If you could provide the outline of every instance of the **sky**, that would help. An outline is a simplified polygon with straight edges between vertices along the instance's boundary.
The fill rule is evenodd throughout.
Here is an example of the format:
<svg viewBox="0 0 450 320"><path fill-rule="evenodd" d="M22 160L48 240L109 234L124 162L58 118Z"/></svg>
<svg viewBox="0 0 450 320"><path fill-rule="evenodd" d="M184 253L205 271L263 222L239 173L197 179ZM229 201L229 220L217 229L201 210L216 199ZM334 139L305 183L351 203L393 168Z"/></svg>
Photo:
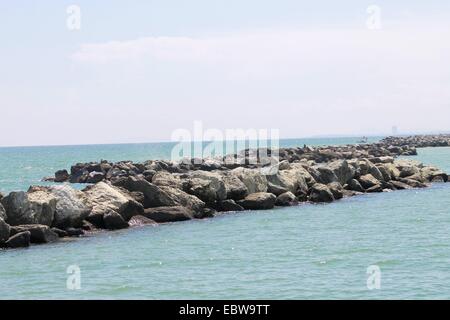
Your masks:
<svg viewBox="0 0 450 320"><path fill-rule="evenodd" d="M0 146L118 143L169 141L177 129L192 130L196 120L209 129L278 129L282 138L340 135L389 135L395 125L401 133L450 131L450 1L373 1L227 0L180 0L140 1L90 0L56 1L1 0L0 5ZM68 10L72 5L80 9L80 15Z"/></svg>

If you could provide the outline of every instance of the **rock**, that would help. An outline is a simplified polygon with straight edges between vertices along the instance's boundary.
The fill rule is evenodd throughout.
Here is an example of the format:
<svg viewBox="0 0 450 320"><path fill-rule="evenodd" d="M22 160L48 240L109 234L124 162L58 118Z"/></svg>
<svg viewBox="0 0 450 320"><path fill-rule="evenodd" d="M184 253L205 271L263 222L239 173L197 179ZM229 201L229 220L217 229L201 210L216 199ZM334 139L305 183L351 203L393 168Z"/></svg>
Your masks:
<svg viewBox="0 0 450 320"><path fill-rule="evenodd" d="M420 170L421 175L425 178L426 181L445 182L448 182L448 175L442 171L437 168L429 166L426 166Z"/></svg>
<svg viewBox="0 0 450 320"><path fill-rule="evenodd" d="M20 233L29 232L30 234L30 242L33 243L40 244L45 243L49 243L57 241L59 237L56 233L51 230L49 226L45 225L35 224L30 225L22 225L11 227L11 235L20 234Z"/></svg>
<svg viewBox="0 0 450 320"><path fill-rule="evenodd" d="M105 175L103 172L93 171L94 172L89 172L86 182L87 183L92 183L94 184L99 182L105 179Z"/></svg>
<svg viewBox="0 0 450 320"><path fill-rule="evenodd" d="M8 219L7 218L6 211L2 204L0 202L0 218L4 220ZM0 200L1 202L1 198Z"/></svg>
<svg viewBox="0 0 450 320"><path fill-rule="evenodd" d="M87 188L83 191L86 197L88 206L92 207L92 210L87 220L97 226L102 226L100 216L113 211L121 215L124 220L127 221L134 215L142 214L143 210L143 206L132 198L131 196L119 188L103 182L100 182Z"/></svg>
<svg viewBox="0 0 450 320"><path fill-rule="evenodd" d="M66 231L68 236L71 237L78 237L84 235L84 230L81 228L75 228L71 227L64 230Z"/></svg>
<svg viewBox="0 0 450 320"><path fill-rule="evenodd" d="M169 187L161 187L161 190L166 193L174 206L182 206L187 208L187 209L192 211L194 215L201 215L205 207L205 203L199 199L195 196L178 189Z"/></svg>
<svg viewBox="0 0 450 320"><path fill-rule="evenodd" d="M162 171L161 171L154 174L151 181L154 185L159 186L165 186L177 188L179 189L183 189L183 184L179 176L175 176L175 175L168 172Z"/></svg>
<svg viewBox="0 0 450 320"><path fill-rule="evenodd" d="M243 207L238 204L233 200L232 199L228 199L228 200L219 201L216 206L216 209L219 211L224 212L239 211L243 211L244 209Z"/></svg>
<svg viewBox="0 0 450 320"><path fill-rule="evenodd" d="M5 222L3 218L0 217L0 247L9 239L10 235L10 226Z"/></svg>
<svg viewBox="0 0 450 320"><path fill-rule="evenodd" d="M226 199L227 195L227 191L224 183L220 175L214 173L203 171L195 171L190 174L187 185L184 190L186 192L197 197L201 200L206 203L212 203L216 201L221 201Z"/></svg>
<svg viewBox="0 0 450 320"><path fill-rule="evenodd" d="M269 181L268 184L268 191L269 193L273 193L274 195L278 196L289 191L285 188L277 184L273 183Z"/></svg>
<svg viewBox="0 0 450 320"><path fill-rule="evenodd" d="M408 184L398 181L394 181L394 180L390 182L396 189L401 190L407 189L411 189L412 187L411 188Z"/></svg>
<svg viewBox="0 0 450 320"><path fill-rule="evenodd" d="M382 166L386 169L390 176L391 180L398 180L400 176L400 172L397 167L393 164L389 163L390 164L385 164Z"/></svg>
<svg viewBox="0 0 450 320"><path fill-rule="evenodd" d="M311 187L310 191L309 200L313 202L331 202L335 200L333 195L328 186L320 183L316 183Z"/></svg>
<svg viewBox="0 0 450 320"><path fill-rule="evenodd" d="M419 181L411 179L405 178L401 178L400 181L414 188L424 188L428 187L428 185Z"/></svg>
<svg viewBox="0 0 450 320"><path fill-rule="evenodd" d="M69 180L69 175L68 171L64 169L65 170L60 170L55 172L55 176L54 181L59 183L63 182L67 182L65 181Z"/></svg>
<svg viewBox="0 0 450 320"><path fill-rule="evenodd" d="M238 201L238 204L242 206L244 209L251 210L259 210L272 209L275 205L276 200L276 196L270 193L262 192L256 192L258 193L253 193L247 196L245 199Z"/></svg>
<svg viewBox="0 0 450 320"><path fill-rule="evenodd" d="M12 226L24 224L41 224L49 226L52 224L56 208L56 198L47 191L39 189L35 191L31 190L27 193L23 192L12 192L7 196L2 199L2 203L6 210L7 214L7 218L6 222Z"/></svg>
<svg viewBox="0 0 450 320"><path fill-rule="evenodd" d="M248 195L248 190L246 186L236 175L232 174L227 174L227 173L223 176L223 180L225 185L226 193L226 199L240 200L244 198Z"/></svg>
<svg viewBox="0 0 450 320"><path fill-rule="evenodd" d="M383 192L384 190L382 186L383 185L378 184L366 189L367 194L368 193Z"/></svg>
<svg viewBox="0 0 450 320"><path fill-rule="evenodd" d="M181 206L172 206L168 207L167 206L163 207L150 208L146 209L145 208L143 216L154 221L158 223L172 222L189 220L194 218L191 212L186 208Z"/></svg>
<svg viewBox="0 0 450 320"><path fill-rule="evenodd" d="M320 177L319 180L322 184L326 184L339 181L338 177L336 175L333 170L332 170L326 166L322 166L316 168L319 173Z"/></svg>
<svg viewBox="0 0 450 320"><path fill-rule="evenodd" d="M342 185L346 184L349 180L353 178L355 174L355 169L351 166L350 166L346 160L339 160L329 163L327 166L334 174L337 178L337 180L332 180L332 179L326 183L338 182Z"/></svg>
<svg viewBox="0 0 450 320"><path fill-rule="evenodd" d="M48 191L57 199L56 209L53 222L53 226L57 228L64 229L71 227L81 227L85 218L89 215L92 209L91 207L87 205L87 198L83 192L74 189L67 185L63 185L57 186L48 187Z"/></svg>
<svg viewBox="0 0 450 320"><path fill-rule="evenodd" d="M141 192L144 196L144 208L164 206L174 206L178 203L169 194L161 189L163 186L160 187L153 184L144 179L133 177L128 177L117 181L114 185L119 186L128 190L132 192ZM170 187L166 187L170 190L175 188Z"/></svg>
<svg viewBox="0 0 450 320"><path fill-rule="evenodd" d="M358 180L354 179L352 179L348 182L348 186L350 190L363 193L365 192L365 190L361 185Z"/></svg>
<svg viewBox="0 0 450 320"><path fill-rule="evenodd" d="M30 244L31 233L29 231L25 231L14 235L15 236L10 237L8 241L6 241L5 246L9 248L13 248L28 247Z"/></svg>
<svg viewBox="0 0 450 320"><path fill-rule="evenodd" d="M288 206L297 205L298 203L298 201L296 197L292 192L289 191L277 196L275 204L278 206Z"/></svg>
<svg viewBox="0 0 450 320"><path fill-rule="evenodd" d="M137 215L133 217L132 217L128 223L129 223L130 227L135 227L147 225L155 225L158 223L153 220L141 215Z"/></svg>
<svg viewBox="0 0 450 320"><path fill-rule="evenodd" d="M109 211L108 213L104 214L103 219L106 229L111 230L113 230L124 229L129 227L129 225L123 218L120 214L114 211Z"/></svg>
<svg viewBox="0 0 450 320"><path fill-rule="evenodd" d="M335 200L342 199L344 195L343 193L343 189L342 185L338 182L332 182L327 185L333 196Z"/></svg>
<svg viewBox="0 0 450 320"><path fill-rule="evenodd" d="M382 165L380 165L377 167L382 176L382 179L379 181L385 181L387 182L392 180L392 177L389 170L384 166ZM375 176L374 176L375 178L377 177Z"/></svg>
<svg viewBox="0 0 450 320"><path fill-rule="evenodd" d="M58 235L59 238L67 237L68 235L69 234L65 231L58 228L51 228L51 231Z"/></svg>
<svg viewBox="0 0 450 320"><path fill-rule="evenodd" d="M267 181L266 176L262 175L258 169L249 169L240 167L230 171L230 174L234 175L242 181L246 187L249 194L254 193L267 192Z"/></svg>
<svg viewBox="0 0 450 320"><path fill-rule="evenodd" d="M373 175L369 174L367 174L365 175L360 177L358 180L362 186L362 187L366 189L366 190L375 186L376 186L380 185L380 181L376 179Z"/></svg>

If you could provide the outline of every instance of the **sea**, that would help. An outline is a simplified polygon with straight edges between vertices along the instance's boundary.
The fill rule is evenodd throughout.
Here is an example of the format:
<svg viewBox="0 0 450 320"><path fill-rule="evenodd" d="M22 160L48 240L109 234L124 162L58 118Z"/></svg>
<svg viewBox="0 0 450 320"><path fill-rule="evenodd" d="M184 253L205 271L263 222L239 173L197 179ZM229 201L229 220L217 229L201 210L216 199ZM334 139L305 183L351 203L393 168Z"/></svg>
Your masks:
<svg viewBox="0 0 450 320"><path fill-rule="evenodd" d="M302 204L298 206L269 210L221 214L215 218L141 227L111 232L102 232L94 235L16 250L0 250L0 299L286 299L450 299L450 184L437 183L426 189L370 194L345 199L328 204ZM127 160L139 161L170 158L173 143L24 147L0 148L0 191L4 194L17 190L27 190L29 186L45 184L40 179L77 162L97 161L104 159L112 161ZM450 172L450 148L424 148L418 150L419 156L409 157ZM282 139L279 146L334 145L357 143L358 138ZM369 142L377 141L380 137L372 137Z"/></svg>

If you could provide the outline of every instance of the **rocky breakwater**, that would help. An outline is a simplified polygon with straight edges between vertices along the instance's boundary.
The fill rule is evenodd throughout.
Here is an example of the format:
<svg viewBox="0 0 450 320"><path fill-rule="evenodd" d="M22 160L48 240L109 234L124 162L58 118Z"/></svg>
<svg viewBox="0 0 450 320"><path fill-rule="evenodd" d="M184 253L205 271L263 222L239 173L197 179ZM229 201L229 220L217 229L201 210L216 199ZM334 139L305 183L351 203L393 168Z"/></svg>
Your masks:
<svg viewBox="0 0 450 320"><path fill-rule="evenodd" d="M397 136L384 138L380 143L388 144L394 146L403 147L405 146L417 148L432 147L450 147L450 134L440 134L438 135L424 135L402 136Z"/></svg>
<svg viewBox="0 0 450 320"><path fill-rule="evenodd" d="M433 182L448 182L448 175L437 168L429 166L410 160L395 160L393 156L387 155L388 149L382 151L383 155L379 156L368 154L368 149L355 147L352 152L360 153L366 157L353 158L339 150L341 158L325 162L307 158L296 159L293 155L297 149L289 149L293 154L284 149L285 154L275 170L265 170L255 165L248 164L231 166L207 160L199 164L154 161L139 165L128 162L113 164L105 162L91 164L95 169L90 172L101 172L107 176L79 191L75 190L68 184L49 186L33 186L26 192L13 192L1 198L0 213L0 246L8 248L24 247L33 244L53 242L65 237L76 237L99 229L114 230L147 224L156 224L214 217L221 212L273 209L277 207L298 205L305 202L318 203L327 203L346 197L370 193L426 187ZM301 154L321 154L319 148Z"/></svg>

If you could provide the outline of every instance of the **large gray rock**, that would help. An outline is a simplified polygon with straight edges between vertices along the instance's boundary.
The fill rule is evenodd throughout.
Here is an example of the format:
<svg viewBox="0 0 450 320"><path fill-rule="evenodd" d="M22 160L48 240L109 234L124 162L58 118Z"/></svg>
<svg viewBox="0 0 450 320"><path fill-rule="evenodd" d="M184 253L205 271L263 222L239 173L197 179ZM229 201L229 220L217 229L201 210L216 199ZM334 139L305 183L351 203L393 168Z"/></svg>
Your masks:
<svg viewBox="0 0 450 320"><path fill-rule="evenodd" d="M150 208L144 210L143 216L156 222L161 223L170 222L183 221L193 219L193 215L187 208L180 206L173 206L169 207L162 207Z"/></svg>
<svg viewBox="0 0 450 320"><path fill-rule="evenodd" d="M152 176L152 183L157 186L167 186L176 188L183 189L183 183L179 176L170 173L165 171L161 171L156 173Z"/></svg>
<svg viewBox="0 0 450 320"><path fill-rule="evenodd" d="M83 190L87 200L87 205L92 208L90 215L91 219L87 219L94 224L92 217L98 217L98 219L111 211L114 211L121 215L124 220L127 221L134 215L142 214L143 210L142 205L135 200L128 194L119 188L104 182L100 182Z"/></svg>
<svg viewBox="0 0 450 320"><path fill-rule="evenodd" d="M138 227L146 225L155 225L158 223L153 220L141 215L137 215L133 217L132 217L128 223L130 227Z"/></svg>
<svg viewBox="0 0 450 320"><path fill-rule="evenodd" d="M244 209L244 208L231 199L226 199L228 200L219 201L216 206L216 209L219 211L224 212L239 211L243 211Z"/></svg>
<svg viewBox="0 0 450 320"><path fill-rule="evenodd" d="M381 185L380 184L380 181L376 179L373 175L369 174L365 174L367 175L362 176L358 179L361 185L366 189L372 188L372 187Z"/></svg>
<svg viewBox="0 0 450 320"><path fill-rule="evenodd" d="M10 235L10 226L5 222L3 218L0 217L0 247L9 239Z"/></svg>
<svg viewBox="0 0 450 320"><path fill-rule="evenodd" d="M38 244L56 242L60 237L47 226L46 225L34 224L31 225L23 225L15 226L11 228L11 235L20 234L20 233L29 232L30 234L30 242Z"/></svg>
<svg viewBox="0 0 450 320"><path fill-rule="evenodd" d="M310 191L309 200L313 202L331 202L335 200L333 194L327 185L322 184L320 183L316 183L311 187Z"/></svg>
<svg viewBox="0 0 450 320"><path fill-rule="evenodd" d="M292 192L288 191L289 192L286 192L277 196L276 201L276 205L279 206L290 206L298 204L298 201L295 196Z"/></svg>
<svg viewBox="0 0 450 320"><path fill-rule="evenodd" d="M25 231L14 235L7 241L6 240L5 246L9 248L15 248L28 247L30 244L31 233L29 231Z"/></svg>
<svg viewBox="0 0 450 320"><path fill-rule="evenodd" d="M120 214L114 211L107 212L109 213L104 214L103 219L105 226L106 229L111 230L115 230L124 229L129 227L129 225L123 218Z"/></svg>
<svg viewBox="0 0 450 320"><path fill-rule="evenodd" d="M226 193L226 199L240 200L244 198L248 195L248 190L246 186L237 176L233 174L225 173L223 177L223 180L225 185Z"/></svg>
<svg viewBox="0 0 450 320"><path fill-rule="evenodd" d="M184 191L197 197L201 200L207 203L212 203L216 201L221 201L227 199L227 191L222 177L218 174L210 172L202 171L193 171L189 176L188 182L186 186Z"/></svg>
<svg viewBox="0 0 450 320"><path fill-rule="evenodd" d="M242 206L244 208L248 210L259 210L272 209L275 205L276 200L276 196L270 193L262 192L256 192L258 193L253 193L247 196L245 199L238 201L238 204Z"/></svg>
<svg viewBox="0 0 450 320"><path fill-rule="evenodd" d="M249 194L252 193L267 192L267 181L266 176L261 173L258 169L251 169L240 167L230 171L230 174L234 175L242 181L246 187Z"/></svg>
<svg viewBox="0 0 450 320"><path fill-rule="evenodd" d="M365 190L361 185L358 180L354 179L351 179L348 183L348 189L353 191L360 192L364 193L365 191Z"/></svg>
<svg viewBox="0 0 450 320"><path fill-rule="evenodd" d="M45 190L37 189L39 190L30 190L30 192L12 192L7 196L2 199L2 203L6 210L7 214L7 218L6 222L12 226L24 224L41 224L51 226L53 222L54 216L56 209L56 199L52 194Z"/></svg>
<svg viewBox="0 0 450 320"><path fill-rule="evenodd" d="M349 164L346 160L339 160L329 163L327 166L334 174L337 178L337 180L328 181L327 183L338 182L342 185L344 185L345 184L355 176L355 169L351 166Z"/></svg>
<svg viewBox="0 0 450 320"><path fill-rule="evenodd" d="M84 220L90 213L92 209L91 207L87 205L87 198L83 192L74 189L67 185L61 185L59 186L53 186L48 188L49 192L55 197L57 201L53 224L54 227L62 229L66 229L70 227L74 227L77 228L82 226Z"/></svg>

